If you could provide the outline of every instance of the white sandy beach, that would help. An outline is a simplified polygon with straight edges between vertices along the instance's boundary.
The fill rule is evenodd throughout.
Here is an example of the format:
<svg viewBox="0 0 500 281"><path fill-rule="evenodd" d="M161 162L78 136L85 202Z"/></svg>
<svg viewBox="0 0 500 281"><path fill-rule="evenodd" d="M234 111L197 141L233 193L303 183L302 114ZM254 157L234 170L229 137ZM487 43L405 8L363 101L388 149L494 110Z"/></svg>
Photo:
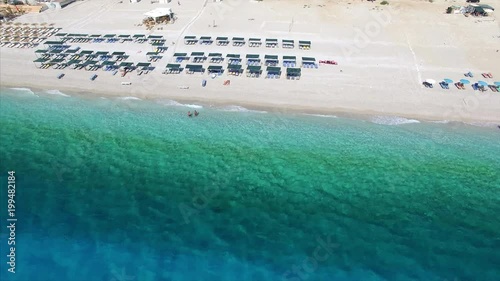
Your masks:
<svg viewBox="0 0 500 281"><path fill-rule="evenodd" d="M219 2L207 2L199 0L172 2L168 5L152 4L148 1L133 3L104 0L86 0L77 2L61 10L21 16L15 21L32 23L50 22L62 28L61 32L109 34L147 34L164 35L169 49L161 60L152 64L157 68L147 75L128 74L124 77L100 70L95 73L100 76L94 81L88 80L93 72L82 70L37 69L32 61L36 59L33 49L1 48L0 67L1 87L28 87L85 93L101 96L108 95L131 96L143 99L163 97L181 101L193 101L208 104L231 104L245 106L327 113L346 112L385 115L393 115L430 120L500 122L500 92L474 92L469 84L466 90L458 90L450 84L450 90L443 90L436 84L433 89L424 88L422 81L429 78L439 81L448 77L458 82L469 70L476 75L471 81L483 80L489 82L500 81L500 26L494 15L486 18L476 18L444 14L445 8L450 5L465 5L465 2L437 0L433 3L414 0L391 1L389 6L363 1L277 1L265 0L261 2L238 0ZM318 60L337 60L339 66L322 65L317 69L303 69L301 80L252 78L223 75L212 80L208 74L189 74L167 75L161 74L167 63L173 62L173 53L178 52L190 53L194 51L242 54L243 59L246 54L294 55L300 57L314 57ZM260 47L258 48L209 45L184 46L183 39L186 35L207 36L248 37L305 40L313 42L311 50ZM149 44L124 43L88 43L79 45L82 49L101 51L126 51L134 63L146 61L145 53L153 50ZM146 31L143 26L136 26L144 18L143 14L157 7L171 7L179 19L174 24L164 25L162 30ZM492 72L494 79L485 79L480 75L484 72ZM222 86L225 79L231 79L231 86ZM202 78L208 80L207 87L201 87ZM131 86L121 86L122 81L131 81ZM65 73L65 77L59 81L56 77L60 73ZM186 91L178 86L190 86Z"/></svg>

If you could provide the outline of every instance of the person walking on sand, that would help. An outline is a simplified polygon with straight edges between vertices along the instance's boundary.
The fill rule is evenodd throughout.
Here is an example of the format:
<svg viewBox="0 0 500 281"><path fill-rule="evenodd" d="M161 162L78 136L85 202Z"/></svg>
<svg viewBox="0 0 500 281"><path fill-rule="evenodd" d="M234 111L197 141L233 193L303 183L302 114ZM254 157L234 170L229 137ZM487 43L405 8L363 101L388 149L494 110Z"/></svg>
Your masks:
<svg viewBox="0 0 500 281"><path fill-rule="evenodd" d="M178 3L179 7L181 5L179 0Z"/></svg>

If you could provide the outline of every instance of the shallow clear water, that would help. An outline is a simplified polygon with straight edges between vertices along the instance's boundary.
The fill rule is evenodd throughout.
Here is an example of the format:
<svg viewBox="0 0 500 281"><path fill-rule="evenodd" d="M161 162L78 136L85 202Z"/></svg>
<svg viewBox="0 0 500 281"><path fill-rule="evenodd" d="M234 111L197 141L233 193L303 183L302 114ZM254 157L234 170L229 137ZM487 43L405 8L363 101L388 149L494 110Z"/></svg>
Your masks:
<svg viewBox="0 0 500 281"><path fill-rule="evenodd" d="M346 280L500 280L500 130L455 124L414 123L391 126L382 117L369 121L313 116L242 111L236 107L218 109L205 107L198 118L186 118L188 108L171 101L151 101L65 97L56 92L31 93L25 90L2 89L0 98L1 218L3 227L6 222L6 170L15 170L17 179L16 275L6 272L7 236L2 231L1 280L253 280Z"/></svg>

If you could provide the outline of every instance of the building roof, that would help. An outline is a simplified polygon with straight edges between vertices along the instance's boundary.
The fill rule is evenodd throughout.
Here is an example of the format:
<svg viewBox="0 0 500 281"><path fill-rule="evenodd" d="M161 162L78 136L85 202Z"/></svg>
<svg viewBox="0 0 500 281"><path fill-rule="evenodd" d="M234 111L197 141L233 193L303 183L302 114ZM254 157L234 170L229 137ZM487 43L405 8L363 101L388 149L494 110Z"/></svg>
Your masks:
<svg viewBox="0 0 500 281"><path fill-rule="evenodd" d="M164 16L169 16L173 13L172 12L170 8L157 8L153 10L143 14L148 17L156 18Z"/></svg>

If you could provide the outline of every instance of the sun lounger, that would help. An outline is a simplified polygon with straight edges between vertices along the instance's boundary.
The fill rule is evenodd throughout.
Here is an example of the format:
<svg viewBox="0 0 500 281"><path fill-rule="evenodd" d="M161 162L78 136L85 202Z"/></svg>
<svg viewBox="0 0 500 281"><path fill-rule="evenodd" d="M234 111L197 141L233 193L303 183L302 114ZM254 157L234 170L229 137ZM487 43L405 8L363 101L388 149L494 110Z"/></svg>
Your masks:
<svg viewBox="0 0 500 281"><path fill-rule="evenodd" d="M490 85L488 86L492 92L498 92L498 90L497 86L494 85Z"/></svg>

